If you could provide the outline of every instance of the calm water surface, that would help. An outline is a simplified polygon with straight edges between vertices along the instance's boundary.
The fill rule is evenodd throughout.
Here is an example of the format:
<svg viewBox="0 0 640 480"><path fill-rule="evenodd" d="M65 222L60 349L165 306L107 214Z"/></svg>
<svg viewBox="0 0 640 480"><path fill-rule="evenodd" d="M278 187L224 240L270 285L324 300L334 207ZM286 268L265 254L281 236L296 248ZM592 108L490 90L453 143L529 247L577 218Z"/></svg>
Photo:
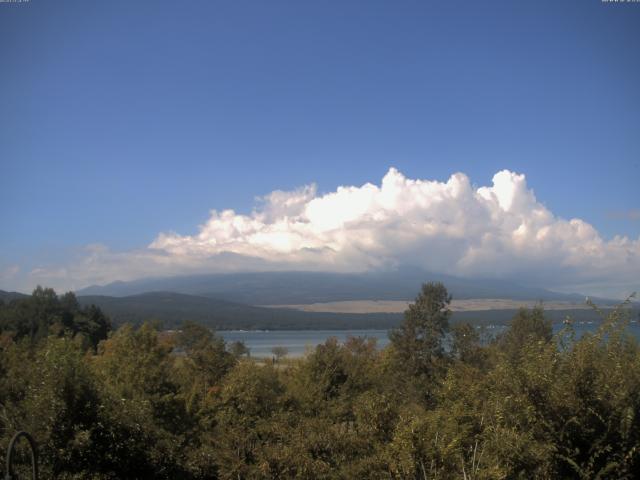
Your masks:
<svg viewBox="0 0 640 480"><path fill-rule="evenodd" d="M312 349L319 344L324 343L329 337L336 337L339 342L343 342L349 337L361 337L376 338L378 347L383 347L388 343L387 330L291 330L257 331L222 331L216 332L228 342L243 341L250 350L251 357L272 357L271 349L276 346L282 346L287 348L289 352L288 357L299 357L304 355L307 350Z"/></svg>
<svg viewBox="0 0 640 480"><path fill-rule="evenodd" d="M234 330L216 332L228 342L243 341L250 350L251 357L272 357L271 349L279 345L287 348L289 352L288 357L300 357L319 344L324 343L329 337L336 337L339 342L343 342L349 337L364 337L376 339L378 347L382 348L389 343L388 330L285 330L263 331L244 331ZM595 323L578 323L573 326L578 338L587 332L596 330L599 324ZM483 338L489 338L503 331L505 326L485 326L482 332ZM640 340L640 325L636 323L631 323L628 328L629 332ZM563 324L554 324L554 334L562 328Z"/></svg>

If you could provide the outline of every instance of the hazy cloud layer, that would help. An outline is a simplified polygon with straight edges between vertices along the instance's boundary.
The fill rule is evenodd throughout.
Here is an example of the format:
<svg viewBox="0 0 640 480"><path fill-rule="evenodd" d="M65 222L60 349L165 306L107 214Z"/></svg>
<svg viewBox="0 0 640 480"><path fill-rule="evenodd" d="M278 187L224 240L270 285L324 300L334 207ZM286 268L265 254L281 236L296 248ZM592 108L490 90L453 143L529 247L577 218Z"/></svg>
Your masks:
<svg viewBox="0 0 640 480"><path fill-rule="evenodd" d="M276 191L260 199L255 210L249 215L236 214L233 210L211 211L209 220L193 235L161 232L148 248L130 252L116 253L103 246L90 246L78 260L67 267L56 269L40 269L31 273L31 281L77 287L90 284L148 276L217 271L304 269L336 271L359 271L408 264L457 275L508 278L558 289L620 296L639 287L640 257L640 240L619 236L606 242L593 226L579 219L566 220L557 217L538 201L523 175L504 170L495 174L491 186L474 188L466 174L456 173L446 182L409 179L392 167L378 185L344 186L331 193L319 195L314 184L290 192Z"/></svg>

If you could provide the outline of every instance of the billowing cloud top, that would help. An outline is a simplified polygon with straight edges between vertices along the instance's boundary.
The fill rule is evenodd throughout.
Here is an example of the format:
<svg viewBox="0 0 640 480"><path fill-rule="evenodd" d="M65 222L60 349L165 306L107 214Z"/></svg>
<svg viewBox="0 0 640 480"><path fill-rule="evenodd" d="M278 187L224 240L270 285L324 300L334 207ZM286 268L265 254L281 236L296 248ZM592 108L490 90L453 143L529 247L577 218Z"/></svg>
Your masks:
<svg viewBox="0 0 640 480"><path fill-rule="evenodd" d="M80 263L64 273L92 283L150 275L238 270L301 269L337 271L359 271L407 264L420 266L432 271L471 276L514 278L526 283L541 283L550 288L602 292L624 294L637 287L640 268L640 241L618 236L606 242L591 225L579 219L564 220L555 216L537 200L524 175L505 170L495 173L491 186L474 188L465 174L457 172L445 182L409 179L392 167L379 185L344 186L331 193L319 195L314 184L290 192L276 191L260 199L259 206L249 215L238 214L232 210L212 211L209 219L195 235L160 233L147 249L116 254L102 247L94 247Z"/></svg>

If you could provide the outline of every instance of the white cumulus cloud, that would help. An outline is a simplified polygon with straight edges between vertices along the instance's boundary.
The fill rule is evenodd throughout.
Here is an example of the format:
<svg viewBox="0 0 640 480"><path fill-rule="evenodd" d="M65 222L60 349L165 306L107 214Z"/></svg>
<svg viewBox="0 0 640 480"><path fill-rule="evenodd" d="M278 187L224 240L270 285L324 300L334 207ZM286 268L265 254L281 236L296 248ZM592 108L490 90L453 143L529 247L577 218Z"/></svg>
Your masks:
<svg viewBox="0 0 640 480"><path fill-rule="evenodd" d="M621 236L606 241L593 226L579 219L560 219L537 200L524 175L505 170L496 173L490 186L475 188L464 173L455 173L445 182L410 179L392 167L378 185L342 186L329 193L319 195L314 184L290 192L276 191L259 199L255 210L246 216L231 210L211 211L209 220L199 227L196 234L160 233L148 247L134 252L115 253L102 246L92 246L80 261L64 270L67 280L72 279L76 285L155 275L243 270L305 269L335 271L361 271L410 264L432 271L465 276L510 278L551 288L621 296L639 287L640 257L640 240Z"/></svg>

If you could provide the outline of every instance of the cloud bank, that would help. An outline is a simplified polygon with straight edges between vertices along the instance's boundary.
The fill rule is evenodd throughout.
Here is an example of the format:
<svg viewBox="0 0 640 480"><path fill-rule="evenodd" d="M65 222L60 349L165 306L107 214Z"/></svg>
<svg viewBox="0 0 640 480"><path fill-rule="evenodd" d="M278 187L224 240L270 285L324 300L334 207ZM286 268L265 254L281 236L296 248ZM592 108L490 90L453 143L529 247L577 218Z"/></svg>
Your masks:
<svg viewBox="0 0 640 480"><path fill-rule="evenodd" d="M151 276L206 272L280 270L318 270L350 272L390 268L405 265L419 266L431 271L463 276L507 278L566 291L576 290L592 294L624 295L640 287L640 240L619 236L605 241L595 228L582 220L558 218L537 200L524 175L505 170L495 173L491 185L475 188L464 173L456 173L445 182L409 179L392 167L378 185L343 186L330 193L318 194L315 184L292 191L275 191L259 200L253 213L243 215L231 210L211 211L209 220L199 227L196 234L160 233L147 248L128 252L113 252L103 246L89 246L79 260L66 268L34 270L32 277L51 282L72 281L74 286Z"/></svg>

